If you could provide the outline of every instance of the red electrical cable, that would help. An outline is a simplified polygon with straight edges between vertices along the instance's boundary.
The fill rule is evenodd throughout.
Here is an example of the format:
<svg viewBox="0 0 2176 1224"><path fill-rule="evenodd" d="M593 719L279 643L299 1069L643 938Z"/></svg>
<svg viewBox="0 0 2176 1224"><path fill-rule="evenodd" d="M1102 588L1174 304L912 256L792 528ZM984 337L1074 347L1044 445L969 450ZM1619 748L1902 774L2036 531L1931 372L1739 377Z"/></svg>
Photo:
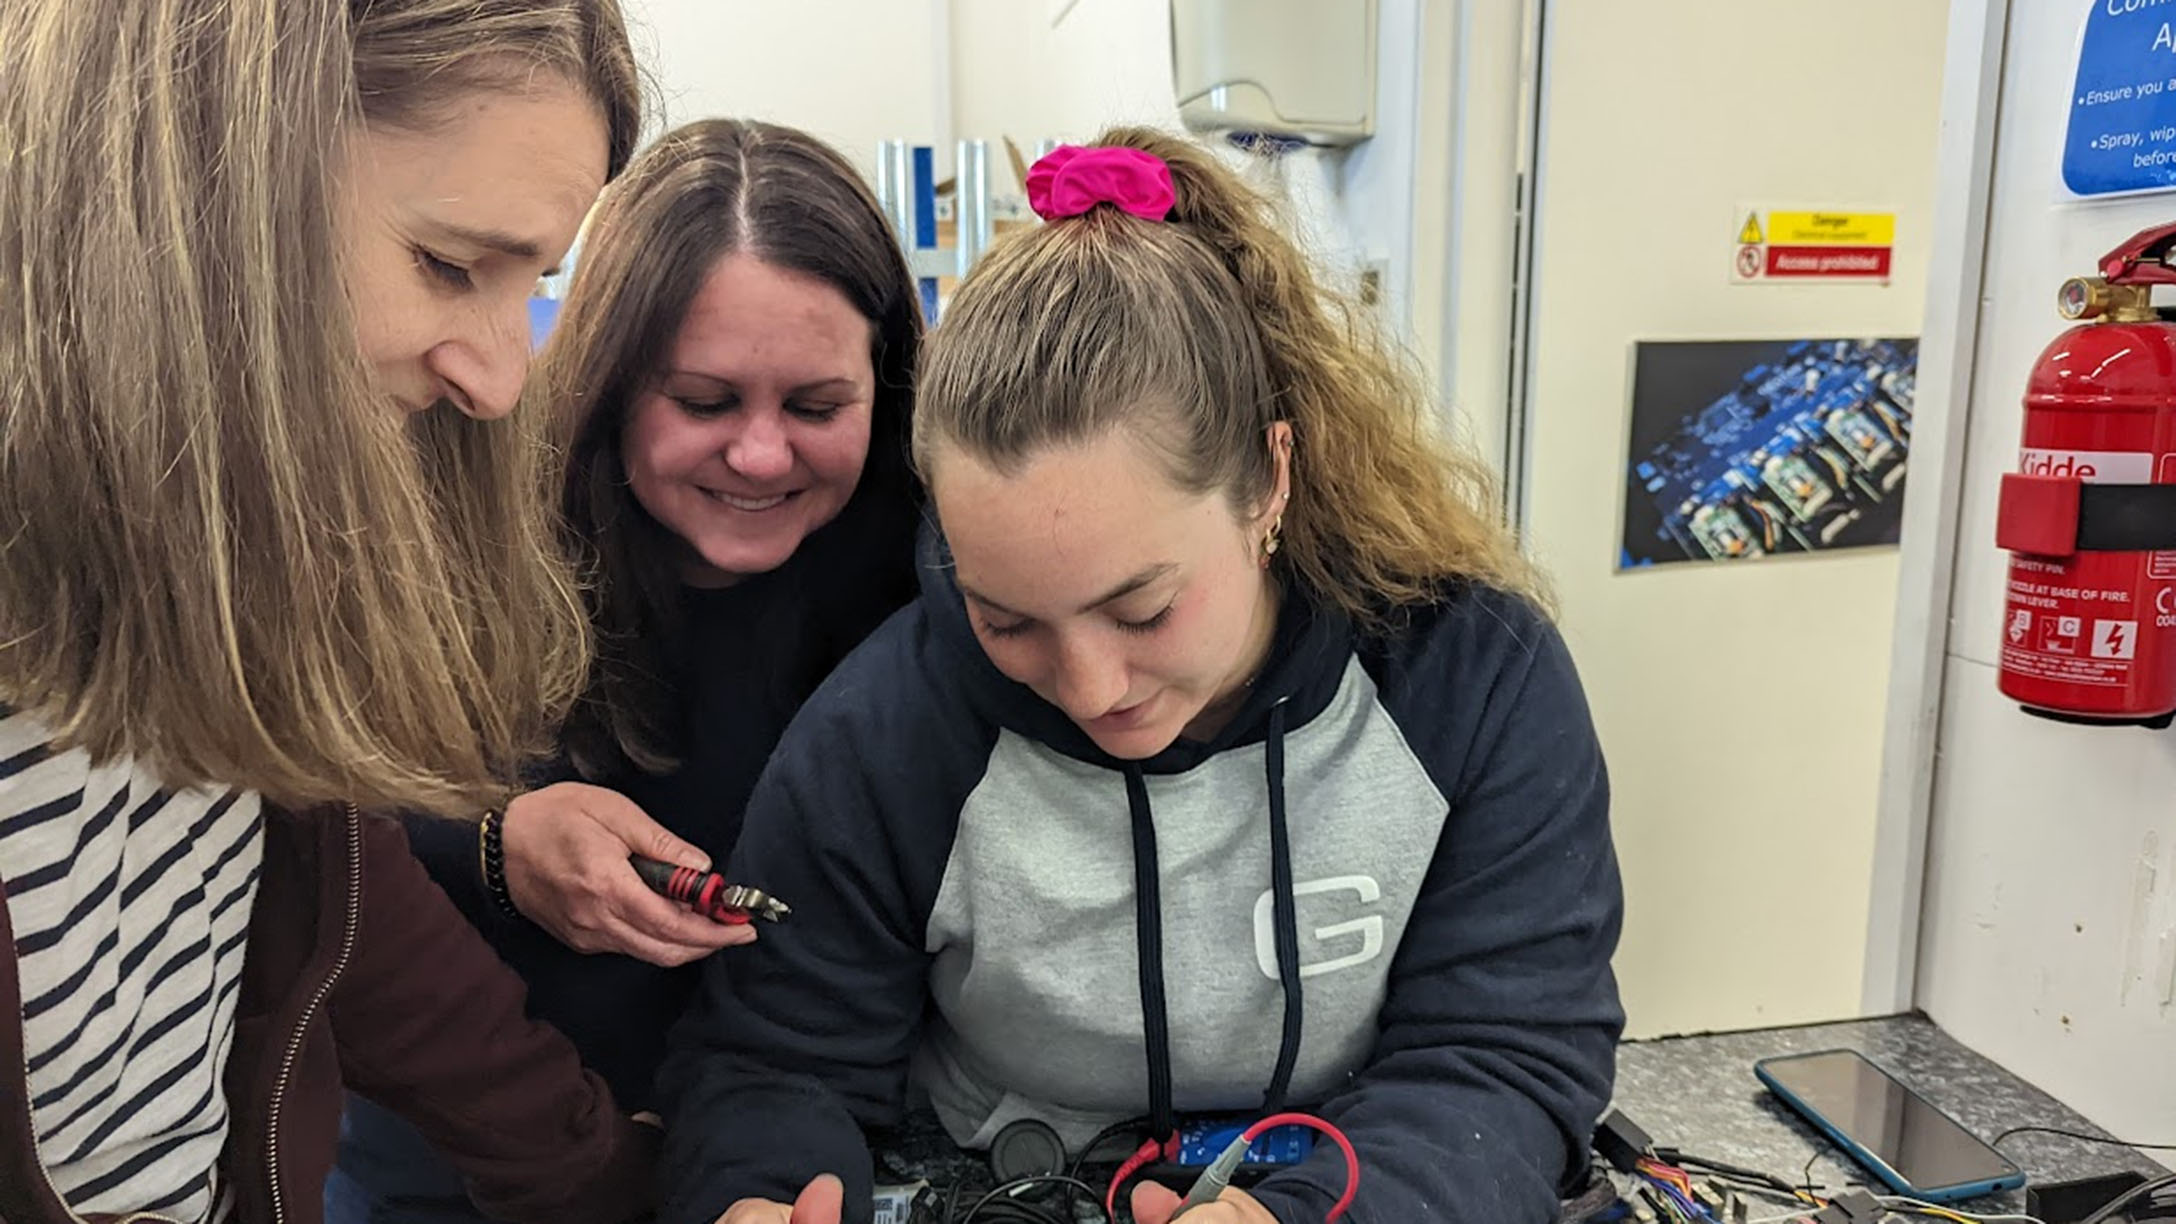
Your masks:
<svg viewBox="0 0 2176 1224"><path fill-rule="evenodd" d="M1146 1141L1118 1168L1108 1189L1105 1202L1107 1218L1116 1220L1116 1199L1124 1184L1149 1163L1165 1155L1168 1149L1175 1149L1177 1136L1173 1135L1169 1141L1160 1141L1152 1138Z"/></svg>
<svg viewBox="0 0 2176 1224"><path fill-rule="evenodd" d="M1346 1165L1346 1188L1325 1217L1325 1224L1339 1220L1354 1200L1360 1178L1360 1167L1356 1152L1348 1138L1338 1127L1322 1119L1303 1113L1281 1113L1259 1120L1242 1133L1242 1138L1250 1144L1269 1130L1288 1125L1305 1126L1329 1137L1342 1151Z"/></svg>
<svg viewBox="0 0 2176 1224"><path fill-rule="evenodd" d="M1358 1155L1347 1136L1335 1125L1312 1115L1300 1113L1280 1113L1257 1121L1242 1132L1242 1139L1250 1145L1269 1130L1288 1125L1303 1126L1327 1136L1341 1149L1346 1164L1346 1187L1325 1217L1325 1224L1333 1224L1343 1216L1355 1198L1360 1178ZM1106 1195L1105 1205L1109 1218L1116 1219L1116 1199L1126 1182L1147 1165L1160 1157L1167 1160L1175 1158L1178 1139L1176 1135L1165 1141L1148 1139L1117 1169Z"/></svg>

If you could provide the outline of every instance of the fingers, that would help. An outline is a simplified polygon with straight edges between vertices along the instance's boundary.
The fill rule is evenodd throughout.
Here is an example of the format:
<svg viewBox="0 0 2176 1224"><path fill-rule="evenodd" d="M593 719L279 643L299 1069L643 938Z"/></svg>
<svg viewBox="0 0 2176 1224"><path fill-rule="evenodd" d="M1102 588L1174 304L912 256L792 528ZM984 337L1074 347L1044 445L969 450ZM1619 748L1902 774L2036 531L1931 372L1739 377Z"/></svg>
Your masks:
<svg viewBox="0 0 2176 1224"><path fill-rule="evenodd" d="M699 870L709 870L712 865L710 857L700 849L676 836L655 821L637 805L616 792L593 787L596 792L585 804L586 810L596 822L617 837L631 853Z"/></svg>
<svg viewBox="0 0 2176 1224"><path fill-rule="evenodd" d="M1259 1202L1243 1192L1227 1188L1216 1201L1180 1211L1184 1199L1176 1192L1155 1182L1143 1182L1136 1185L1131 1194L1130 1203L1135 1224L1170 1224L1175 1219L1182 1224L1275 1224L1275 1219Z"/></svg>
<svg viewBox="0 0 2176 1224"><path fill-rule="evenodd" d="M1135 1224L1167 1224L1183 1199L1179 1194L1157 1183L1144 1181L1135 1186L1129 1198Z"/></svg>
<svg viewBox="0 0 2176 1224"><path fill-rule="evenodd" d="M825 1174L814 1179L797 1198L791 1211L788 1224L841 1224L843 1209L843 1183L835 1176Z"/></svg>
<svg viewBox="0 0 2176 1224"><path fill-rule="evenodd" d="M1133 1199L1135 1224L1279 1224L1277 1217L1257 1199L1245 1191L1228 1187L1221 1191L1215 1201L1189 1207L1176 1192L1151 1182L1136 1187Z"/></svg>
<svg viewBox="0 0 2176 1224"><path fill-rule="evenodd" d="M717 1220L715 1224L842 1224L844 1191L841 1179L825 1173L811 1181L791 1206L767 1200L744 1199L735 1203Z"/></svg>
<svg viewBox="0 0 2176 1224"><path fill-rule="evenodd" d="M735 1203L717 1220L715 1224L790 1224L790 1209L787 1205L766 1200L744 1199Z"/></svg>
<svg viewBox="0 0 2176 1224"><path fill-rule="evenodd" d="M724 924L648 890L631 869L623 867L625 881L617 885L611 903L618 919L616 933L688 949L692 959L720 949L752 943L756 936L752 924Z"/></svg>
<svg viewBox="0 0 2176 1224"><path fill-rule="evenodd" d="M711 955L721 947L739 946L754 942L759 937L751 925L729 926L710 924L717 927L726 942L713 946L706 944L694 945L667 941L643 934L628 926L619 925L602 932L591 940L600 946L592 950L616 952L662 967L670 968L691 963Z"/></svg>

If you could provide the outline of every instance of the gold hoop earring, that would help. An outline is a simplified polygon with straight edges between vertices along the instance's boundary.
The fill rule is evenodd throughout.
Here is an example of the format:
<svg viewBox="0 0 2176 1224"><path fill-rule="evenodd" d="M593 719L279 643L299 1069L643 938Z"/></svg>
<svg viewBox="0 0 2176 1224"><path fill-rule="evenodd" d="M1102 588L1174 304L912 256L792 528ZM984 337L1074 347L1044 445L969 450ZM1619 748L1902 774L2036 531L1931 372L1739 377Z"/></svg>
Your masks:
<svg viewBox="0 0 2176 1224"><path fill-rule="evenodd" d="M1261 567L1266 570L1270 565L1272 559L1281 546L1281 532L1282 518L1281 513L1273 522L1265 535L1262 548Z"/></svg>

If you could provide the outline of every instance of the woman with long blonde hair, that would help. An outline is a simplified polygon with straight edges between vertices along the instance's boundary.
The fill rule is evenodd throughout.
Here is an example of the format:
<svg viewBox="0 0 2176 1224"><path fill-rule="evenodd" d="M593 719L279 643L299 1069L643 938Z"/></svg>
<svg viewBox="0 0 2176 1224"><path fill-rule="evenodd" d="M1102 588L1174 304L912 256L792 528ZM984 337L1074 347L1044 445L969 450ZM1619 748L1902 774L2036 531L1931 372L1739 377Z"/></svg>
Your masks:
<svg viewBox="0 0 2176 1224"><path fill-rule="evenodd" d="M616 1219L642 1208L643 1143L563 1040L522 1017L519 989L406 854L397 827L358 808L402 808L470 818L496 804L582 684L586 627L570 576L553 556L534 440L510 419L526 366L526 298L567 247L599 187L627 161L640 125L638 82L615 0L10 0L0 18L0 535L0 1108L0 1216L16 1224L103 1215L182 1221L316 1219L343 1080L437 1132L504 1219Z"/></svg>
<svg viewBox="0 0 2176 1224"><path fill-rule="evenodd" d="M1026 184L1045 225L997 245L963 286L926 348L914 448L936 512L917 605L873 637L804 709L759 783L730 867L734 877L793 902L790 925L708 965L701 1000L666 1066L667 1224L829 1224L841 1199L862 1222L871 1163L862 1132L899 1122L911 1077L956 1142L979 1148L1024 1118L1052 1126L1081 1161L1113 1135L1130 1168L1172 1159L1181 1129L1304 1109L1327 1132L1308 1156L1242 1190L1208 1186L1184 1219L1201 1224L1289 1224L1336 1219L1548 1224L1608 1094L1621 1015L1609 965L1622 910L1602 759L1571 661L1476 463L1444 442L1422 384L1354 309L1327 293L1260 197L1203 149L1147 131L1121 130L1039 161ZM1171 1188L1098 1185L1111 1210L1130 1191L1135 1220L1163 1224L1180 1203Z"/></svg>

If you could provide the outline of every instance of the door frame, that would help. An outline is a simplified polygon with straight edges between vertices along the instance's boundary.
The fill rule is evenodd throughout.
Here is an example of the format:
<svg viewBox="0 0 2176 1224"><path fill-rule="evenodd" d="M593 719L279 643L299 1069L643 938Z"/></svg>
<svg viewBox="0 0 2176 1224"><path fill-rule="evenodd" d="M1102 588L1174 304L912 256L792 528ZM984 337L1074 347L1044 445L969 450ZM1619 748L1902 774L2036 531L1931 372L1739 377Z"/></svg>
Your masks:
<svg viewBox="0 0 2176 1224"><path fill-rule="evenodd" d="M1958 551L1967 434L1980 337L1980 315L2010 0L1952 0L1945 63L1929 285L1922 330L1909 492L1904 511L1863 985L1863 1008L1870 1016L1900 1012L1915 1007L1926 862Z"/></svg>

